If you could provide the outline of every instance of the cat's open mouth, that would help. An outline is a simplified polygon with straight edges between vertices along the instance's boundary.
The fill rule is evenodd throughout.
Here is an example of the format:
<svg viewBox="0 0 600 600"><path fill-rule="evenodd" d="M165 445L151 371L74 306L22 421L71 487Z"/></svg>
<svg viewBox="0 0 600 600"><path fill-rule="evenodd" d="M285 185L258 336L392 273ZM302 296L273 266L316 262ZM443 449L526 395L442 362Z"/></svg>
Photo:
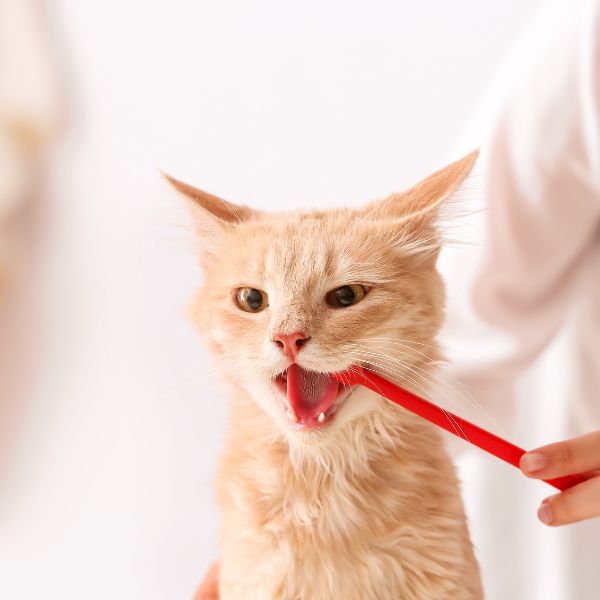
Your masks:
<svg viewBox="0 0 600 600"><path fill-rule="evenodd" d="M288 419L291 425L301 429L311 429L323 427L329 424L347 396L351 389L346 386L341 386L331 373L322 373L305 369L297 363L293 363L282 373L275 378L274 384L277 389L287 400L284 407Z"/></svg>

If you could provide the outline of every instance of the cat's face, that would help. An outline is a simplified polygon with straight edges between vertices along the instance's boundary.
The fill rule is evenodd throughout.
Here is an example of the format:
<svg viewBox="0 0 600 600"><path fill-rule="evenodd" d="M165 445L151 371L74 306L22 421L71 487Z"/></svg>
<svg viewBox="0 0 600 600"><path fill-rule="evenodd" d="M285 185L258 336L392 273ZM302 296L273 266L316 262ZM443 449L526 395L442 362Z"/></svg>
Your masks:
<svg viewBox="0 0 600 600"><path fill-rule="evenodd" d="M436 174L404 195L396 195L360 210L341 209L324 212L264 214L223 201L171 179L176 188L194 200L194 218L201 241L201 260L205 275L204 284L194 299L192 315L227 378L237 383L273 421L273 425L287 435L315 439L330 435L360 415L378 408L371 392L339 384L332 374L358 364L418 390L425 383L419 371L428 359L437 358L430 350L443 314L443 290L435 265L438 248L435 227L438 204L456 188L473 165L474 154Z"/></svg>

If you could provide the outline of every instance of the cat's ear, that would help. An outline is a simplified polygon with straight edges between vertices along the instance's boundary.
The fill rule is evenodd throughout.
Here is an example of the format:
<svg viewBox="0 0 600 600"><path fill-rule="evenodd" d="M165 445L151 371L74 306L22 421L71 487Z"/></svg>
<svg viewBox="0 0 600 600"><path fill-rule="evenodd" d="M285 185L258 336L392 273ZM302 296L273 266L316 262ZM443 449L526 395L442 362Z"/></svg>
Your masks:
<svg viewBox="0 0 600 600"><path fill-rule="evenodd" d="M251 219L255 212L249 207L232 203L176 179L166 173L162 173L163 177L173 188L187 199L190 213L200 246L200 260L205 265L210 264L215 257L225 233L241 222Z"/></svg>
<svg viewBox="0 0 600 600"><path fill-rule="evenodd" d="M216 220L222 223L238 223L246 220L250 218L254 211L248 207L242 205L238 205L220 198L176 179L165 173L161 173L167 182L177 191L192 201L190 205L193 215L197 208L201 211L197 213L198 218L203 219L207 218L211 220Z"/></svg>
<svg viewBox="0 0 600 600"><path fill-rule="evenodd" d="M478 155L478 149L429 176L415 186L402 193L393 194L383 200L369 204L362 213L374 220L386 223L385 227L392 233L398 233L395 237L401 244L404 239L412 248L414 253L422 252L437 256L439 249L437 226L440 219L440 213L445 201L456 192L472 170Z"/></svg>

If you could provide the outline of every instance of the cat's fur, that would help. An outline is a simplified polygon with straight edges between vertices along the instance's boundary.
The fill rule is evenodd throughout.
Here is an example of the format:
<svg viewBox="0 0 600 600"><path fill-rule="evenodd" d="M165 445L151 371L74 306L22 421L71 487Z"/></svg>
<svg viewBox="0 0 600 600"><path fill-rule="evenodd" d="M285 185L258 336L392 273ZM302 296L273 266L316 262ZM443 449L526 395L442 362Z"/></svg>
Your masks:
<svg viewBox="0 0 600 600"><path fill-rule="evenodd" d="M193 303L191 313L229 388L232 419L217 482L222 518L220 588L221 600L444 600L476 600L482 598L479 572L469 537L457 478L437 432L432 426L364 388L356 388L327 428L311 432L292 429L272 391L272 379L290 363L271 338L278 332L305 332L312 337L297 357L305 369L334 372L357 362L422 394L438 354L435 338L443 318L443 286L435 266L439 245L436 227L440 205L463 181L476 159L475 153L443 169L409 191L359 209L267 214L229 203L168 177L177 190L191 198L205 280ZM362 303L337 310L324 304L327 291L352 282L371 287ZM256 314L241 311L234 302L234 290L243 285L268 291L270 307Z"/></svg>

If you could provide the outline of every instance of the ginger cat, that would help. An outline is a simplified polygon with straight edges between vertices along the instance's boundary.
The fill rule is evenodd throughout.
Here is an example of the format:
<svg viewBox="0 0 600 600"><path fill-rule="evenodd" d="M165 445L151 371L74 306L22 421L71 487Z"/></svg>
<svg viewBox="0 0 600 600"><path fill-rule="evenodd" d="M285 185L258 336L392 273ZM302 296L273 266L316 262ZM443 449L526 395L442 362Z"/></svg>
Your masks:
<svg viewBox="0 0 600 600"><path fill-rule="evenodd" d="M363 387L339 385L330 374L359 364L422 395L439 357L435 338L443 318L444 292L435 264L441 243L436 229L440 206L468 175L477 157L474 152L431 176L413 188L362 208L268 214L227 202L167 176L173 187L190 199L205 282L193 301L191 315L212 353L230 397L231 422L218 477L218 493L222 516L219 591L221 600L475 600L483 598L478 566L474 556L454 469L436 428Z"/></svg>

